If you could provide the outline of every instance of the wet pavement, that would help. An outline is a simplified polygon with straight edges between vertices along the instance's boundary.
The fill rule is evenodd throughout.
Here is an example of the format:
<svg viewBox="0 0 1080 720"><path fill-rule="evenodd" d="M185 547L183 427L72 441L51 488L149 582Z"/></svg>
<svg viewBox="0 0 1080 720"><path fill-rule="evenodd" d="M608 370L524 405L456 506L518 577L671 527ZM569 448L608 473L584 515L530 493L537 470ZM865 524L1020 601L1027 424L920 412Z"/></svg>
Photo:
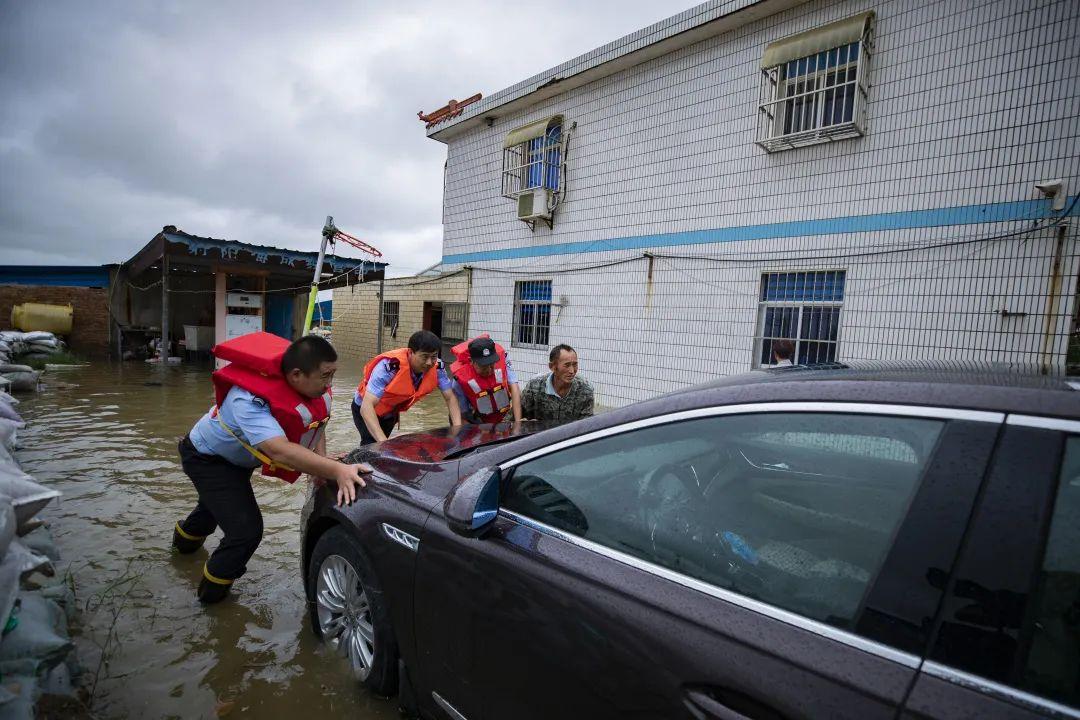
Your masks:
<svg viewBox="0 0 1080 720"><path fill-rule="evenodd" d="M207 552L179 556L169 548L173 523L189 512L197 497L177 458L176 443L213 401L208 367L155 367L140 363L100 364L46 373L47 386L37 395L22 395L19 409L29 425L21 434L20 462L39 482L62 491L63 497L44 512L63 558L59 571L71 573L80 612L74 630L78 657L87 675L93 715L100 718L341 717L372 719L398 718L396 702L368 695L349 676L346 662L319 643L311 633L300 575L299 516L307 494L306 478L291 486L255 473L253 480L264 518L265 537L229 601L204 609L193 596ZM340 370L333 386L338 399L328 433L329 452L352 450L358 439L348 408L360 371L359 363ZM403 417L404 431L447 424L443 398L433 393ZM220 538L220 531L207 542L211 550Z"/></svg>

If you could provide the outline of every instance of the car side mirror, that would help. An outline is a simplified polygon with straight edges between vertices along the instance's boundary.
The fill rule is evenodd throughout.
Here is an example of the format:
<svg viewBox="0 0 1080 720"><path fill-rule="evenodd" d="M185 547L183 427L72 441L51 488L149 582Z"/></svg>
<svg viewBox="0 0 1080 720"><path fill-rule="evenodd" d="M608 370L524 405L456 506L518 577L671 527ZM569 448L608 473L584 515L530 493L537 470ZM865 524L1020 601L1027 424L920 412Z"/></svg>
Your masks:
<svg viewBox="0 0 1080 720"><path fill-rule="evenodd" d="M484 532L496 518L498 512L500 471L498 467L485 467L471 474L459 482L448 495L444 504L444 514L451 531L466 537L476 537Z"/></svg>

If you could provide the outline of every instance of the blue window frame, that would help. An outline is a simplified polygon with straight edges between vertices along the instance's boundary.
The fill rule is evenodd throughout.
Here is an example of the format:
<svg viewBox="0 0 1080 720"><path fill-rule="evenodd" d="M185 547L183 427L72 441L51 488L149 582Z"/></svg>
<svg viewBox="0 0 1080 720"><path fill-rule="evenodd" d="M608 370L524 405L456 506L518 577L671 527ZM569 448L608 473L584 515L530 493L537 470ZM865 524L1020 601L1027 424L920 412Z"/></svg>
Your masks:
<svg viewBox="0 0 1080 720"><path fill-rule="evenodd" d="M515 288L514 324L512 336L512 345L522 347L546 348L549 342L551 311L552 284L550 280L517 281Z"/></svg>
<svg viewBox="0 0 1080 720"><path fill-rule="evenodd" d="M796 346L792 361L798 364L812 364L836 361L839 339L840 319L845 287L846 273L842 270L824 271L768 272L762 275L759 299L759 327L755 367L768 366L773 363L773 347L775 342L782 339L790 340Z"/></svg>
<svg viewBox="0 0 1080 720"><path fill-rule="evenodd" d="M561 147L561 124L556 124L549 128L545 136L535 138L525 143L524 152L526 159L526 172L524 178L525 182L522 190L544 187L554 192L559 190L559 178Z"/></svg>

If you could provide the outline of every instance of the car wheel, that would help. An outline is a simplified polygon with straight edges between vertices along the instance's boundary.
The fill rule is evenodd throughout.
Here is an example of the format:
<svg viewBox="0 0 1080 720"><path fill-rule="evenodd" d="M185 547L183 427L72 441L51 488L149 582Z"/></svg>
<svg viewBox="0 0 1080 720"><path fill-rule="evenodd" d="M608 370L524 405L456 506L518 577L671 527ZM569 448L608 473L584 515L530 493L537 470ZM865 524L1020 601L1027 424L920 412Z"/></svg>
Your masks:
<svg viewBox="0 0 1080 720"><path fill-rule="evenodd" d="M383 593L371 565L359 544L349 532L341 527L334 527L320 537L312 554L307 582L312 627L316 635L346 658L354 676L360 683L379 695L390 696L397 691L398 651Z"/></svg>

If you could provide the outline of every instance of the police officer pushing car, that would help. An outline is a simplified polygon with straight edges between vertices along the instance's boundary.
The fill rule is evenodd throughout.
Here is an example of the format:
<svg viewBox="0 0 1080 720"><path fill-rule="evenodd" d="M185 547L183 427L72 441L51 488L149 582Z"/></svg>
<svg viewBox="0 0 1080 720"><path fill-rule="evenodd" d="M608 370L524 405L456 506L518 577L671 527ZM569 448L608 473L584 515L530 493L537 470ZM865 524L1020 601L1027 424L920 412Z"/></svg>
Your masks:
<svg viewBox="0 0 1080 720"><path fill-rule="evenodd" d="M462 408L463 420L474 424L503 422L509 414L514 421L520 421L522 417L520 388L507 352L487 335L483 334L452 348L456 359L451 368L454 376L453 389Z"/></svg>

